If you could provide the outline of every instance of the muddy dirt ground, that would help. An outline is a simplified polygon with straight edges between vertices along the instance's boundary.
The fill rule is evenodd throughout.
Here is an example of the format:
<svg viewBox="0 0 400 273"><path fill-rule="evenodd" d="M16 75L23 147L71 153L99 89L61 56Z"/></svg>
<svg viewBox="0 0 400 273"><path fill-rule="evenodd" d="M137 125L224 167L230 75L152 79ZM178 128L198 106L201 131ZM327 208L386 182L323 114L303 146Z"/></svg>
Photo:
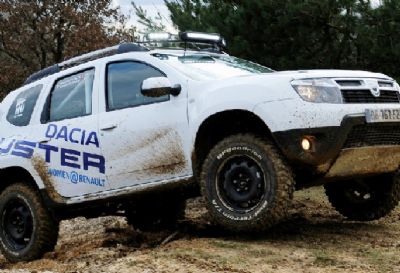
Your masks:
<svg viewBox="0 0 400 273"><path fill-rule="evenodd" d="M208 223L207 216L199 199L189 200L186 218L175 231L156 233L147 233L137 232L127 225L123 217L106 217L88 220L81 218L62 222L59 240L54 252L46 254L43 259L28 263L10 264L0 255L0 272L36 272L108 272L112 273L137 272L153 273L158 272L191 272L196 273L205 272L236 272L240 273L255 272L400 272L400 207L384 219L368 223L348 222L332 209L324 195L322 187L296 192L293 206L288 217L283 223L264 234L251 236L237 236L227 235Z"/></svg>

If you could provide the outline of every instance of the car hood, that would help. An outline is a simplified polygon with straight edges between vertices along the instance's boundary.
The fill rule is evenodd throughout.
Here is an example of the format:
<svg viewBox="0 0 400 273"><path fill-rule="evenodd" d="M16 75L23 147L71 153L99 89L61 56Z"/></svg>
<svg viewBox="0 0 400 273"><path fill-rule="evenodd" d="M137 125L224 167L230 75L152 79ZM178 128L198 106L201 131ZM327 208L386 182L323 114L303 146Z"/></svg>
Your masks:
<svg viewBox="0 0 400 273"><path fill-rule="evenodd" d="M205 103L210 103L210 98L216 101L222 101L233 100L242 102L247 101L249 105L265 101L270 101L286 99L301 99L291 84L293 80L317 78L332 78L347 79L363 78L387 80L393 79L381 73L375 73L363 71L345 70L300 70L298 71L285 71L260 74L245 75L205 82L196 82L193 89L199 92L190 92L197 96L202 97Z"/></svg>
<svg viewBox="0 0 400 273"><path fill-rule="evenodd" d="M250 87L244 89L251 89L251 86L257 86L270 87L273 89L278 85L285 85L291 89L290 82L294 80L318 78L337 78L341 79L370 78L386 80L394 80L388 76L383 74L364 71L346 70L299 70L297 71L280 71L268 73L243 75L221 79L198 83L202 88L202 90L207 89L215 90L225 87L230 87L234 86L239 87Z"/></svg>
<svg viewBox="0 0 400 273"><path fill-rule="evenodd" d="M393 79L386 75L379 73L375 73L366 71L348 70L298 70L296 71L281 71L272 73L272 75L283 75L291 77L294 79L299 79L320 78L376 78L392 80Z"/></svg>

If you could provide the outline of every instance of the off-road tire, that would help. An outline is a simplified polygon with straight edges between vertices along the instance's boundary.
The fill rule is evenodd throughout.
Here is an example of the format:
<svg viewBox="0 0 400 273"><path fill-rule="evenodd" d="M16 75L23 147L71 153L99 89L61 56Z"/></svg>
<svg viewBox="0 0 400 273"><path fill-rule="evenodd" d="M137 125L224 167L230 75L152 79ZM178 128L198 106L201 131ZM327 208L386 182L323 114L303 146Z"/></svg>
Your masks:
<svg viewBox="0 0 400 273"><path fill-rule="evenodd" d="M0 195L0 248L3 254L8 260L12 262L29 261L37 259L42 257L44 253L54 250L57 241L59 228L59 222L53 218L44 205L37 191L26 184L19 183L8 186ZM12 216L8 217L13 209L11 208L18 206L13 204L19 204L19 207L25 207L25 215L30 215L27 219L32 219L26 221L32 229L31 237L27 245L20 248L13 240L5 226L9 223Z"/></svg>
<svg viewBox="0 0 400 273"><path fill-rule="evenodd" d="M291 170L285 163L279 152L271 141L249 134L238 134L226 138L220 142L210 151L203 164L200 180L201 191L206 203L211 219L214 223L231 232L243 232L264 231L279 222L286 214L292 200L295 184ZM236 158L251 159L249 166L258 170L257 175L257 179L263 178L263 182L259 183L257 187L261 184L265 185L265 191L263 188L258 196L259 202L247 201L254 206L250 211L245 211L241 208L238 210L227 204L226 199L221 192L218 180L223 170L230 160L234 162ZM232 168L240 167L239 163L232 163ZM224 179L221 179L226 187L227 177L225 173ZM226 191L224 187L221 191ZM232 183L236 183L234 179Z"/></svg>
<svg viewBox="0 0 400 273"><path fill-rule="evenodd" d="M350 220L363 221L370 221L379 219L387 215L397 206L400 199L400 180L398 174L394 175L387 174L379 176L367 178L362 180L356 180L333 182L325 185L325 191L328 198L333 207L341 214Z"/></svg>
<svg viewBox="0 0 400 273"><path fill-rule="evenodd" d="M139 229L140 231L151 232L172 229L176 227L179 219L180 220L184 218L186 205L186 200L179 196L175 198L151 198L151 201L144 201L128 205L125 210L125 214L128 224L132 225L135 229Z"/></svg>

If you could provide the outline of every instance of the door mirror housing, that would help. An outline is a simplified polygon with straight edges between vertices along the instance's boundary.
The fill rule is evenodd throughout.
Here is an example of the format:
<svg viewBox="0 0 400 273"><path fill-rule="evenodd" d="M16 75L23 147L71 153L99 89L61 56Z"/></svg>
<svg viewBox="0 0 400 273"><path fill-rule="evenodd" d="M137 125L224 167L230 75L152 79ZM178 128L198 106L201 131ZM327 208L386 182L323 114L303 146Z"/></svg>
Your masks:
<svg viewBox="0 0 400 273"><path fill-rule="evenodd" d="M142 82L141 91L141 92L144 96L149 97L161 97L166 95L170 95L177 96L180 94L181 90L181 85L178 84L173 86L169 79L165 77L154 77L146 79Z"/></svg>

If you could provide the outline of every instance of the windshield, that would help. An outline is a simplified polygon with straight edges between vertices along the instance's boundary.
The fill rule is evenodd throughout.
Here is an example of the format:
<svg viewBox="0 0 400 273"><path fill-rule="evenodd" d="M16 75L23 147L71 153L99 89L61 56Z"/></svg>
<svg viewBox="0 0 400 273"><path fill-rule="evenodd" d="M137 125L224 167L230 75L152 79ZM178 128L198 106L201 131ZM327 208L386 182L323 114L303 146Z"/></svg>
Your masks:
<svg viewBox="0 0 400 273"><path fill-rule="evenodd" d="M193 80L204 81L216 79L222 79L237 76L241 76L264 73L268 73L275 72L271 69L249 61L227 55L218 54L196 53L198 54L188 53L185 55L180 55L156 53L152 55L164 61Z"/></svg>

